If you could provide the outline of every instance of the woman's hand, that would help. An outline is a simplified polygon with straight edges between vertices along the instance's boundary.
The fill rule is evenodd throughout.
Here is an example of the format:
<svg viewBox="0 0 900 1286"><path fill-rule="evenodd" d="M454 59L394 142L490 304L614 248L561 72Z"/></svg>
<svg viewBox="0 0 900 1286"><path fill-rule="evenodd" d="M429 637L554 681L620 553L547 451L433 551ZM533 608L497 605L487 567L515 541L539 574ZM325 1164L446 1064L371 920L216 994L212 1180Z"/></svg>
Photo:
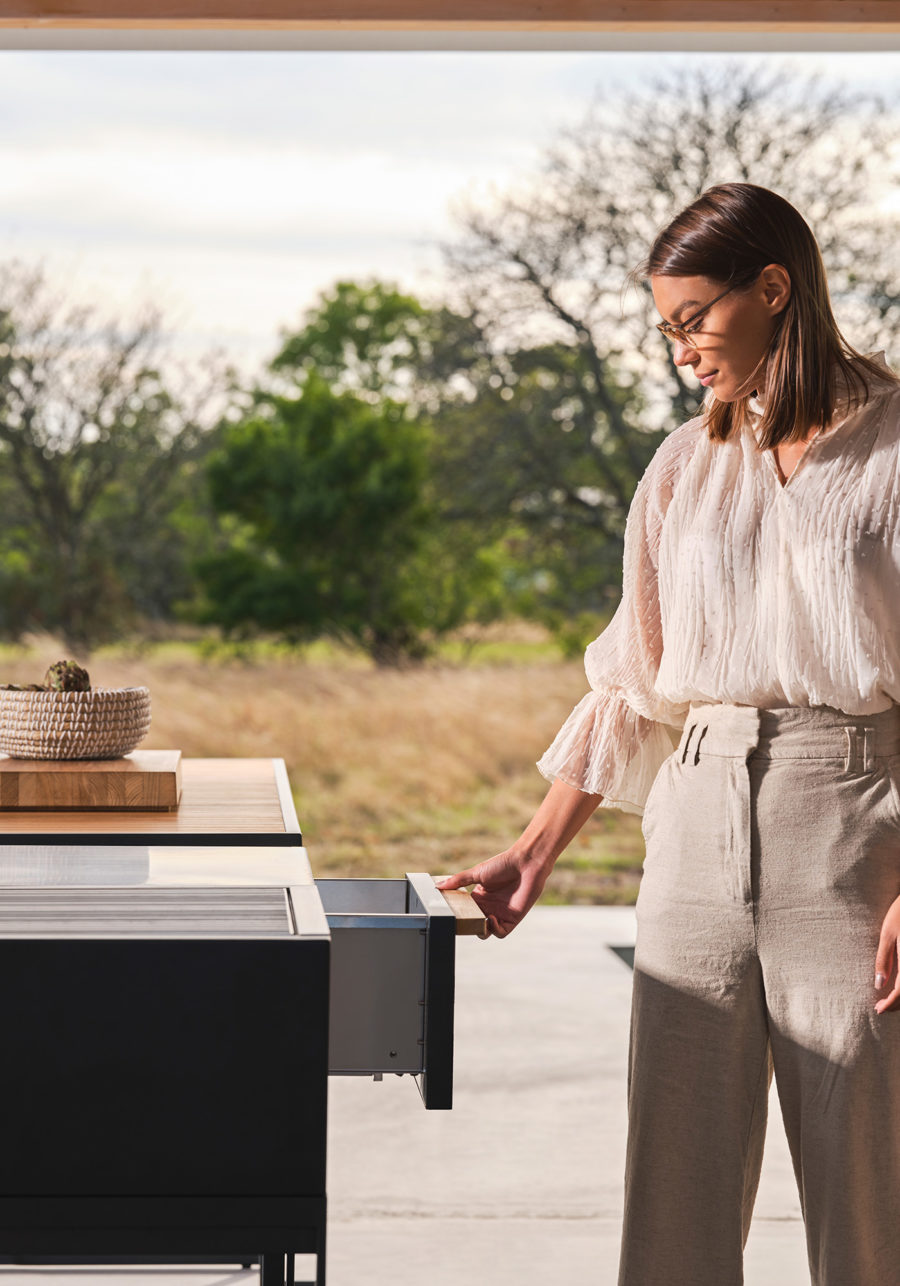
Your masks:
<svg viewBox="0 0 900 1286"><path fill-rule="evenodd" d="M584 793L557 778L552 784L539 808L516 843L507 850L475 867L435 881L439 889L450 891L473 884L473 898L486 917L490 932L497 937L506 937L536 902L558 857L601 801L601 795Z"/></svg>
<svg viewBox="0 0 900 1286"><path fill-rule="evenodd" d="M900 896L891 905L883 921L875 965L876 976L875 981L876 992L883 990L896 966L898 957L898 940L900 940ZM898 970L892 991L876 1003L875 1008L877 1013L882 1013L900 1008L900 970Z"/></svg>
<svg viewBox="0 0 900 1286"><path fill-rule="evenodd" d="M436 879L435 884L440 890L449 891L471 885L473 898L486 917L492 934L501 938L507 936L537 901L552 869L552 862L548 865L534 858L516 855L513 850L508 850L476 866L451 876Z"/></svg>

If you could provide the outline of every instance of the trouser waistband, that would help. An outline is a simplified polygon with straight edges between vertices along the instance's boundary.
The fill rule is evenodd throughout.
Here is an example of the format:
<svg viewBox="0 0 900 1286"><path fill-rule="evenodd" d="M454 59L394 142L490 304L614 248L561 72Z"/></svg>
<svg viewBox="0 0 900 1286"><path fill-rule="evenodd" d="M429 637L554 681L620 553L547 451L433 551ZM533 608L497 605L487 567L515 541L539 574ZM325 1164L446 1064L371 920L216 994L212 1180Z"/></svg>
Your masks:
<svg viewBox="0 0 900 1286"><path fill-rule="evenodd" d="M762 759L845 759L847 770L871 770L877 759L900 753L900 705L895 703L886 711L857 717L827 706L768 709L722 703L691 704L676 754L680 763L697 763L703 755L747 757L751 754Z"/></svg>

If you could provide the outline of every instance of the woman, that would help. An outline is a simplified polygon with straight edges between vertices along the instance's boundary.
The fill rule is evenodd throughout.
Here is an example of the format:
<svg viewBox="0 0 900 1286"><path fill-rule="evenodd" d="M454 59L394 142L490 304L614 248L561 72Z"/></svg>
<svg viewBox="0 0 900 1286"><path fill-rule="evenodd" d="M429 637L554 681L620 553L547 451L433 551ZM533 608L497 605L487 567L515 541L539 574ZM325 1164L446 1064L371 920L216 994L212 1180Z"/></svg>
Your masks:
<svg viewBox="0 0 900 1286"><path fill-rule="evenodd" d="M742 1281L742 1260L761 1163L768 1091L773 1067L800 1192L814 1286L886 1286L900 1275L900 1034L897 947L900 919L900 382L879 355L865 358L846 345L832 316L823 264L812 233L796 210L773 192L745 183L710 188L659 234L644 266L676 365L687 366L710 391L701 414L671 433L659 448L635 492L626 527L623 599L610 625L585 654L590 688L538 765L554 784L520 839L507 852L441 882L445 890L471 884L496 937L508 934L536 901L558 856L599 804L643 813L646 858L639 898L629 1065L629 1128L620 1286L734 1286Z"/></svg>

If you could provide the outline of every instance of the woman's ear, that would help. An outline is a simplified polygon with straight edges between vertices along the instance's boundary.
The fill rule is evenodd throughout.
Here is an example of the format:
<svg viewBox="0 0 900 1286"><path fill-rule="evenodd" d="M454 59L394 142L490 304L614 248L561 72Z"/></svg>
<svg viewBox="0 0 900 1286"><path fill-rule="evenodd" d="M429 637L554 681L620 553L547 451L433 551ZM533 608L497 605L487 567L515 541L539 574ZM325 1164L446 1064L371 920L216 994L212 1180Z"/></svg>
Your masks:
<svg viewBox="0 0 900 1286"><path fill-rule="evenodd" d="M764 299L773 316L782 312L789 302L791 295L791 280L787 269L778 264L770 264L763 269L760 278Z"/></svg>

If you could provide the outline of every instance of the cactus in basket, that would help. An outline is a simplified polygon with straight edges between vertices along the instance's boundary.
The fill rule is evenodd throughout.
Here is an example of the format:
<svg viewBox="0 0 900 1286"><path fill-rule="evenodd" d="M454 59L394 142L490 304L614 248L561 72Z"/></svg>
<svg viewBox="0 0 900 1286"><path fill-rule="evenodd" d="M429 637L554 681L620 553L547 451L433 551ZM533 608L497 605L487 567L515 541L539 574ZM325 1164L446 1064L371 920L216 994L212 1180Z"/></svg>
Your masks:
<svg viewBox="0 0 900 1286"><path fill-rule="evenodd" d="M13 691L54 692L86 692L91 690L89 673L73 661L63 660L51 665L45 674L43 684L20 684L8 683L0 684L0 690Z"/></svg>
<svg viewBox="0 0 900 1286"><path fill-rule="evenodd" d="M114 689L91 686L89 674L73 661L60 661L49 667L42 684L0 684L0 754L15 759L53 760L103 760L119 758L133 751L146 734L150 724L150 690L142 686Z"/></svg>
<svg viewBox="0 0 900 1286"><path fill-rule="evenodd" d="M89 673L73 661L63 660L50 666L44 677L44 686L47 691L68 692L85 692L91 689Z"/></svg>

